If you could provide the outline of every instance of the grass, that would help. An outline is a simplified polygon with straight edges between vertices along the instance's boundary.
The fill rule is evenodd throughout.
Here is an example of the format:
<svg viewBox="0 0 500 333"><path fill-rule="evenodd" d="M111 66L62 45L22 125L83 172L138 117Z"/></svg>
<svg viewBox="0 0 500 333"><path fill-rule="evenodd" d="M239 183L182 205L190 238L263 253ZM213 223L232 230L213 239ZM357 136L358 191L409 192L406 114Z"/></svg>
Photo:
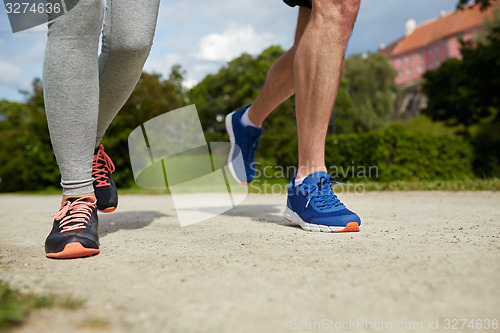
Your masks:
<svg viewBox="0 0 500 333"><path fill-rule="evenodd" d="M403 181L381 182L368 181L364 182L348 182L348 188L343 187L343 191L353 192L362 190L365 191L500 191L500 178L483 179L477 178L475 179L445 180L427 181ZM263 180L257 179L248 187L249 193L259 194L286 193L286 189L288 185L288 179L276 179L272 178ZM119 189L119 195L136 194L154 195L161 194L170 194L170 190L154 190L142 189L135 185L135 187ZM28 191L16 192L16 194L27 195L60 195L62 190L55 188L50 188L40 191ZM209 187L198 192L212 192Z"/></svg>
<svg viewBox="0 0 500 333"><path fill-rule="evenodd" d="M110 322L109 318L103 317L91 317L77 323L75 327L82 328L88 328L94 330L101 330L109 328Z"/></svg>
<svg viewBox="0 0 500 333"><path fill-rule="evenodd" d="M500 178L494 178L492 179L475 179L453 180L427 181L404 181L382 182L368 182L362 183L367 191L500 191Z"/></svg>
<svg viewBox="0 0 500 333"><path fill-rule="evenodd" d="M429 181L408 181L376 182L371 181L363 182L348 182L346 186L335 184L333 189L337 192L358 193L368 191L436 191L500 191L500 178L494 178L492 179L475 179L453 180ZM286 193L286 189L288 185L288 180L284 179L274 179L259 183L252 183L249 189L249 193L264 194L274 193L279 194Z"/></svg>
<svg viewBox="0 0 500 333"><path fill-rule="evenodd" d="M0 331L8 330L23 323L27 318L31 312L40 309L57 307L69 310L74 310L79 308L86 302L82 299L74 298L67 295L58 295L50 293L39 295L31 293L23 293L16 289L10 287L8 283L0 280Z"/></svg>
<svg viewBox="0 0 500 333"><path fill-rule="evenodd" d="M392 126L400 127L404 129L409 132L412 132L425 134L429 133L444 134L452 135L457 133L459 131L463 130L463 126L446 126L444 122L434 121L424 115L419 116L403 120L396 120L391 123Z"/></svg>
<svg viewBox="0 0 500 333"><path fill-rule="evenodd" d="M382 182L355 182L357 183L348 182L347 188L341 185L334 186L342 186L343 191L354 192L362 190L363 191L500 191L500 178L493 178L491 179L474 179L452 180L428 181L404 181ZM249 193L260 194L272 194L270 193L282 194L286 193L286 189L289 181L288 179L265 179L264 181L256 180L248 187ZM165 194L170 192L163 190L148 190L137 188L120 189L118 194Z"/></svg>

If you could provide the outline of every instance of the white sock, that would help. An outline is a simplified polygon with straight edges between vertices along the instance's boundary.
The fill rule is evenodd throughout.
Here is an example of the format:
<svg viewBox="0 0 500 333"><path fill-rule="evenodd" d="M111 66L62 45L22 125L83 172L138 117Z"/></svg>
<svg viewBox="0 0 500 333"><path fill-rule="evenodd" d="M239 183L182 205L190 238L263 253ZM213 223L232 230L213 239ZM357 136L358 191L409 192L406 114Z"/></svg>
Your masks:
<svg viewBox="0 0 500 333"><path fill-rule="evenodd" d="M244 113L241 118L241 123L245 126L262 127L255 124L249 119L248 114L250 107L244 112Z"/></svg>
<svg viewBox="0 0 500 333"><path fill-rule="evenodd" d="M298 178L300 179L295 179L295 183L294 185L295 187L301 184L305 179L306 178L308 177L306 176L307 177Z"/></svg>

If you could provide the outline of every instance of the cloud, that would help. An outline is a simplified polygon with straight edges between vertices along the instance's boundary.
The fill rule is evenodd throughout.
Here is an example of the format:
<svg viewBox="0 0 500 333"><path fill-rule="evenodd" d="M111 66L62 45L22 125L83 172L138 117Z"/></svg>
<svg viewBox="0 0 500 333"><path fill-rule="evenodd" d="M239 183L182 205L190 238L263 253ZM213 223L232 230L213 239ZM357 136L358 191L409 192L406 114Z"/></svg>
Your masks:
<svg viewBox="0 0 500 333"><path fill-rule="evenodd" d="M280 44L285 50L292 45L298 9L289 7L280 0L240 0L236 1L218 0L205 1L199 0L170 0L161 2L155 41L145 69L149 72L153 71L167 76L173 64L179 63L187 72L186 82L190 85L201 80L209 73L214 73L227 61L239 56L244 52L257 54L270 45ZM451 10L456 6L456 0L423 0L419 1L405 0L379 0L377 1L362 1L359 15L347 54L377 50L380 42L390 43L404 33L404 21L411 16L420 22L439 15L439 9ZM29 89L31 80L41 76L41 69L47 26L43 25L13 35L11 31L7 15L0 10L0 98L23 99L16 91L20 89Z"/></svg>
<svg viewBox="0 0 500 333"><path fill-rule="evenodd" d="M173 65L178 64L182 64L182 56L178 54L174 54L170 53L172 54L167 54L161 57L155 58L152 57L148 59L144 67L144 71L151 73L156 73L161 74L164 78L168 78L170 72Z"/></svg>
<svg viewBox="0 0 500 333"><path fill-rule="evenodd" d="M199 42L199 50L195 57L201 60L214 61L228 61L236 57L245 52L254 54L259 52L271 43L273 39L271 33L257 34L252 25L247 25L245 26L235 26L227 28L223 33L214 33L204 36Z"/></svg>
<svg viewBox="0 0 500 333"><path fill-rule="evenodd" d="M11 100L23 100L24 96L18 90L30 90L32 80L36 77L41 77L44 50L45 46L45 34L37 33L30 33L27 31L14 34L12 32L4 34L0 34L0 99L5 98Z"/></svg>
<svg viewBox="0 0 500 333"><path fill-rule="evenodd" d="M162 23L164 22L168 22L179 27L184 27L192 22L193 13L196 11L196 7L191 3L183 1L185 2L169 3L165 3L161 2L159 11L158 22Z"/></svg>
<svg viewBox="0 0 500 333"><path fill-rule="evenodd" d="M2 73L0 76L0 86L6 85L5 86L17 85L21 83L20 77L22 72L21 65L16 65L11 62L0 59L0 73Z"/></svg>

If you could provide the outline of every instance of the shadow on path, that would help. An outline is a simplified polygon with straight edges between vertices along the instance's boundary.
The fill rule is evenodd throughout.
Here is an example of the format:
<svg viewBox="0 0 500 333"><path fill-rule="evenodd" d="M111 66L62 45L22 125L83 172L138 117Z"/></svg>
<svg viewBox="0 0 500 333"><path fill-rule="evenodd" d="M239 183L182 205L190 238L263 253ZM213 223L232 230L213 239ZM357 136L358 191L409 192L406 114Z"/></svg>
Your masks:
<svg viewBox="0 0 500 333"><path fill-rule="evenodd" d="M151 224L154 220L158 218L170 216L156 211L131 211L127 212L104 214L99 214L99 234L101 238L106 236L108 234L116 232L120 230L132 230L144 228Z"/></svg>
<svg viewBox="0 0 500 333"><path fill-rule="evenodd" d="M300 228L300 226L291 223L285 220L283 216L284 207L275 205L267 205L247 205L237 206L230 210L223 213L222 215L235 217L242 216L250 217L253 221L265 223L274 223L283 226L295 228Z"/></svg>

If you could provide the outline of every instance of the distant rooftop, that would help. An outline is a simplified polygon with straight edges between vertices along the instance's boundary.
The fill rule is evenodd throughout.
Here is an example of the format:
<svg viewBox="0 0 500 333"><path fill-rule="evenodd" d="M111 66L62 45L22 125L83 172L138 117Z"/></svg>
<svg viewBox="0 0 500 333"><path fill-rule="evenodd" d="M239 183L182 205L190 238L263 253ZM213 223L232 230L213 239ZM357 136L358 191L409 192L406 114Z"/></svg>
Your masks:
<svg viewBox="0 0 500 333"><path fill-rule="evenodd" d="M494 8L498 1L494 1L493 5L484 11L480 11L481 4L472 5L460 10L448 13L444 13L439 17L427 21L419 25L410 33L387 46L379 51L389 56L396 56L406 52L424 47L444 38L455 35L480 27L484 24L484 19L485 15L493 19Z"/></svg>

